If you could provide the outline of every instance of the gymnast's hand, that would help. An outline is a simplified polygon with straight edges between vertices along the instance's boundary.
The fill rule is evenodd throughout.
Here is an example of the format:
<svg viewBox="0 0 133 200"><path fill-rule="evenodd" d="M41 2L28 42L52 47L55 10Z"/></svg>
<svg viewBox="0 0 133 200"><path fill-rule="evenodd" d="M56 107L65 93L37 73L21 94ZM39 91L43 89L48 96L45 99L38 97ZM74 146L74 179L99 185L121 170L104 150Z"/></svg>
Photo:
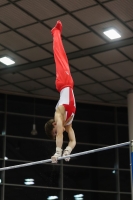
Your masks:
<svg viewBox="0 0 133 200"><path fill-rule="evenodd" d="M69 146L67 146L63 153L63 156L71 155L70 154L72 150L73 149ZM70 157L66 158L65 157L65 161L69 161L70 159Z"/></svg>
<svg viewBox="0 0 133 200"><path fill-rule="evenodd" d="M56 147L56 153L51 157L52 163L57 163L58 161L58 157L61 157L62 155L62 149L60 147Z"/></svg>

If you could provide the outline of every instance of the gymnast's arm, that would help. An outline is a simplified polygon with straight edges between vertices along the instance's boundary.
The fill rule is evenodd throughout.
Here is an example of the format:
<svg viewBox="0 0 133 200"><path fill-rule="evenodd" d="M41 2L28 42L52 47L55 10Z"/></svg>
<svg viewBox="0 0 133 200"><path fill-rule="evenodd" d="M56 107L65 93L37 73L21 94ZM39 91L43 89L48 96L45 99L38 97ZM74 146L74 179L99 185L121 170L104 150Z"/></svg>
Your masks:
<svg viewBox="0 0 133 200"><path fill-rule="evenodd" d="M76 140L74 131L72 127L72 124L65 126L65 129L68 134L69 141L68 146L71 147L72 150L74 148L76 144Z"/></svg>
<svg viewBox="0 0 133 200"><path fill-rule="evenodd" d="M56 111L55 114L54 121L55 119L56 127L56 132L57 130L56 139L56 150L55 154L51 157L52 161L52 163L57 163L58 157L61 157L62 155L62 151L63 137L63 133L64 129L63 124L62 116L60 112Z"/></svg>
<svg viewBox="0 0 133 200"><path fill-rule="evenodd" d="M66 132L68 133L69 141L68 145L64 151L63 154L63 156L66 156L71 154L71 152L75 146L76 144L76 140L74 131L72 127L72 125L69 125L65 127ZM65 161L69 161L70 159L70 157L66 158L65 157Z"/></svg>
<svg viewBox="0 0 133 200"><path fill-rule="evenodd" d="M56 147L62 148L63 140L63 134L64 130L63 123L62 115L57 111L55 113L55 120L57 129L56 142Z"/></svg>

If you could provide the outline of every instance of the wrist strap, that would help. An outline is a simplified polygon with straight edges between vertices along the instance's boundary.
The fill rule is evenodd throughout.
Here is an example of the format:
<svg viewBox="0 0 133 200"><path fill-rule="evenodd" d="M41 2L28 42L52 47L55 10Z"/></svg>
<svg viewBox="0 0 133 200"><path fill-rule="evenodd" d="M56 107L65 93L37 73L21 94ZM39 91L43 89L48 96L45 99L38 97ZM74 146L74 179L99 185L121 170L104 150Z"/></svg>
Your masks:
<svg viewBox="0 0 133 200"><path fill-rule="evenodd" d="M72 148L69 146L68 145L64 151L69 151L71 154Z"/></svg>

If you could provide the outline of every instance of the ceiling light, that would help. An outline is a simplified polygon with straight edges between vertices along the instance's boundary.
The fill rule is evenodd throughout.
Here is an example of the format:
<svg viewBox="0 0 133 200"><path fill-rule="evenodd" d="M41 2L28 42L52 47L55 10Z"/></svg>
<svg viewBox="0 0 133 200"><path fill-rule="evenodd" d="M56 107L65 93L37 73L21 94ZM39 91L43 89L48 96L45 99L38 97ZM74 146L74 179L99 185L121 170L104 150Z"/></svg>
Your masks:
<svg viewBox="0 0 133 200"><path fill-rule="evenodd" d="M34 99L34 116L33 129L31 132L31 135L37 135L38 133L36 129L35 118L35 97Z"/></svg>
<svg viewBox="0 0 133 200"><path fill-rule="evenodd" d="M24 184L27 185L34 185L34 179L28 178L30 179L25 179L25 180Z"/></svg>
<svg viewBox="0 0 133 200"><path fill-rule="evenodd" d="M48 200L52 200L57 199L59 198L56 196L50 196L46 199Z"/></svg>
<svg viewBox="0 0 133 200"><path fill-rule="evenodd" d="M0 62L1 62L6 65L11 65L15 63L13 60L8 57L4 56L6 57L2 57L0 58Z"/></svg>
<svg viewBox="0 0 133 200"><path fill-rule="evenodd" d="M31 132L32 135L37 135L36 125L34 123L33 126L33 130Z"/></svg>
<svg viewBox="0 0 133 200"><path fill-rule="evenodd" d="M85 196L82 194L78 194L73 196L76 198L79 198Z"/></svg>
<svg viewBox="0 0 133 200"><path fill-rule="evenodd" d="M108 30L103 32L105 35L111 39L116 39L121 37L121 35L114 29L110 29Z"/></svg>
<svg viewBox="0 0 133 200"><path fill-rule="evenodd" d="M30 178L26 179L24 180L28 182L30 181L34 181L34 179Z"/></svg>
<svg viewBox="0 0 133 200"><path fill-rule="evenodd" d="M6 135L5 131L2 131L2 135Z"/></svg>
<svg viewBox="0 0 133 200"><path fill-rule="evenodd" d="M28 181L30 182L24 182L25 185L34 185L34 182L32 181Z"/></svg>
<svg viewBox="0 0 133 200"><path fill-rule="evenodd" d="M8 156L7 158L5 155L4 160L8 160Z"/></svg>
<svg viewBox="0 0 133 200"><path fill-rule="evenodd" d="M76 194L78 195L74 195L75 200L83 200L83 196L85 195L81 194Z"/></svg>

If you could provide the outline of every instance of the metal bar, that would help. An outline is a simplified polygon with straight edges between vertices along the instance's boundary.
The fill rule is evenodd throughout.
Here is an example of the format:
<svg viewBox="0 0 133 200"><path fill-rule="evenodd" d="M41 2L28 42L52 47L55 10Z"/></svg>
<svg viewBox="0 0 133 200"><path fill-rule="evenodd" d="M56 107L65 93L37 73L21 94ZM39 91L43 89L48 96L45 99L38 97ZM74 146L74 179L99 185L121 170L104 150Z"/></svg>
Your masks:
<svg viewBox="0 0 133 200"><path fill-rule="evenodd" d="M102 151L111 149L116 148L123 147L121 146L126 146L130 144L130 142L124 142L126 143L122 143L114 145L109 146L96 149L91 150L78 153L72 154L67 156L59 157L58 160L62 160L66 158L67 158L71 157L70 158L79 156L93 153ZM50 159L46 159L48 160L44 160L32 162L24 164L17 165L1 168L0 167L0 171L2 171L6 170L19 168L24 167L35 165L40 164L49 163L47 162L52 162L52 160Z"/></svg>

